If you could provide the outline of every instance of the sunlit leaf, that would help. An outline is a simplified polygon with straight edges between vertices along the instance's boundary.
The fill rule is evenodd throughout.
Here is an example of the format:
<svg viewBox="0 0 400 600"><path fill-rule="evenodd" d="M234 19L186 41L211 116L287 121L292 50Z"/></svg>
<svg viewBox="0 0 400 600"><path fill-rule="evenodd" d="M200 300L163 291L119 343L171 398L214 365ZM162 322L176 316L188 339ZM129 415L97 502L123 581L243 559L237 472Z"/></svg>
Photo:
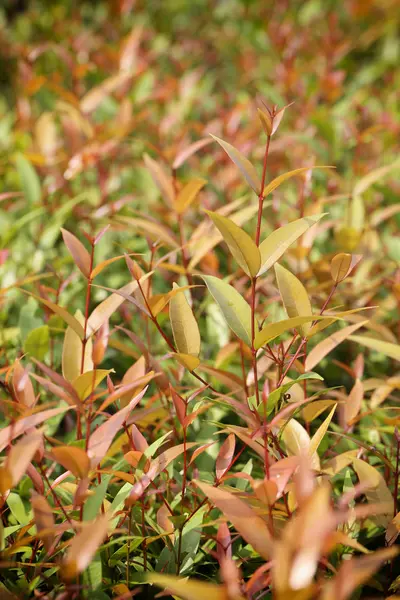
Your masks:
<svg viewBox="0 0 400 600"><path fill-rule="evenodd" d="M78 376L72 383L73 386L80 400L83 400L90 395L112 370L97 369L92 371L88 371Z"/></svg>
<svg viewBox="0 0 400 600"><path fill-rule="evenodd" d="M182 290L170 299L169 313L175 344L179 353L187 354L195 357L199 355L201 342L199 328L191 308ZM174 284L174 289L176 290L180 287Z"/></svg>
<svg viewBox="0 0 400 600"><path fill-rule="evenodd" d="M175 209L178 214L182 214L186 212L191 205L196 199L199 192L204 186L208 182L204 179L196 178L189 181L182 189L179 193L175 201Z"/></svg>
<svg viewBox="0 0 400 600"><path fill-rule="evenodd" d="M67 381L72 382L81 374L83 348L83 344L81 339L71 327L68 327L65 332L62 355L62 370L63 376ZM85 354L82 373L84 373L93 369L92 352L93 343L91 338L86 342L85 349ZM82 313L78 310L75 314L75 318L83 327L85 319Z"/></svg>
<svg viewBox="0 0 400 600"><path fill-rule="evenodd" d="M92 522L87 524L73 539L61 566L61 570L64 577L68 580L72 580L89 565L94 555L107 536L109 524L109 514L105 513Z"/></svg>
<svg viewBox="0 0 400 600"><path fill-rule="evenodd" d="M311 442L310 437L305 428L295 419L290 419L284 426L282 434L282 439L284 442L287 450L290 455L299 456L303 454L309 454L311 461L311 465L313 469L318 470L320 469L320 463L318 455L314 450L311 454L310 449Z"/></svg>
<svg viewBox="0 0 400 600"><path fill-rule="evenodd" d="M316 166L312 167L305 167L296 169L285 173L277 177L264 187L263 196L265 197L271 193L284 182L289 179L295 176L300 175L315 168L324 169L329 169L334 167L328 166Z"/></svg>
<svg viewBox="0 0 400 600"><path fill-rule="evenodd" d="M259 249L261 257L261 267L257 275L263 274L279 260L287 249L306 231L321 219L326 214L319 214L306 217L299 219L281 227L272 232L260 245Z"/></svg>
<svg viewBox="0 0 400 600"><path fill-rule="evenodd" d="M381 353L395 360L400 361L400 345L384 341L378 339L361 336L356 336L352 335L347 338L352 341L365 346L371 349Z"/></svg>
<svg viewBox="0 0 400 600"><path fill-rule="evenodd" d="M347 277L358 262L362 257L345 253L340 253L333 258L331 262L331 275L334 282L338 283L342 281Z"/></svg>
<svg viewBox="0 0 400 600"><path fill-rule="evenodd" d="M71 446L57 446L52 449L52 455L56 461L69 471L76 477L81 479L87 476L90 468L90 461L88 455L82 448Z"/></svg>
<svg viewBox="0 0 400 600"><path fill-rule="evenodd" d="M251 346L251 310L249 305L243 297L231 286L222 280L212 276L202 276L210 292L214 299L220 307L225 318L229 326L237 336L245 342L249 346Z"/></svg>
<svg viewBox="0 0 400 600"><path fill-rule="evenodd" d="M222 513L234 526L243 538L266 560L270 558L272 550L272 540L270 532L265 522L251 507L238 497L234 495L226 490L212 486L203 482L195 481L196 486L200 488L205 495Z"/></svg>
<svg viewBox="0 0 400 600"><path fill-rule="evenodd" d="M219 230L224 240L227 244L232 254L242 269L251 277L255 277L260 267L260 252L255 243L249 235L228 218L214 212L209 211L205 211L212 220L214 224Z"/></svg>
<svg viewBox="0 0 400 600"><path fill-rule="evenodd" d="M171 357L172 355L179 363L190 371L194 371L200 364L200 359L192 355L181 353L171 353Z"/></svg>
<svg viewBox="0 0 400 600"><path fill-rule="evenodd" d="M293 318L301 316L311 315L312 311L311 304L306 289L297 277L279 264L275 264L275 272L280 293L287 313L289 318ZM310 323L305 323L299 326L299 330L303 336L306 336L310 329Z"/></svg>

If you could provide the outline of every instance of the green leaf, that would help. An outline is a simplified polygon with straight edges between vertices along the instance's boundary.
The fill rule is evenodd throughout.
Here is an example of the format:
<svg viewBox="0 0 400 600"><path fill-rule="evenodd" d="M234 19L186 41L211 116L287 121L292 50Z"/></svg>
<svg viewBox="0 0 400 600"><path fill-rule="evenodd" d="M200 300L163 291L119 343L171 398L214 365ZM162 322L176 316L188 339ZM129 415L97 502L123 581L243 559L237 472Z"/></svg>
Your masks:
<svg viewBox="0 0 400 600"><path fill-rule="evenodd" d="M41 361L44 359L49 349L49 329L46 324L31 331L28 335L25 341L24 346L24 352L28 353L31 356Z"/></svg>
<svg viewBox="0 0 400 600"><path fill-rule="evenodd" d="M89 521L95 519L99 513L103 501L105 497L108 485L113 475L103 475L101 482L94 490L94 494L88 497L84 504L83 517L84 521Z"/></svg>
<svg viewBox="0 0 400 600"><path fill-rule="evenodd" d="M290 318L309 315L312 313L311 304L306 289L297 277L279 264L275 264L275 272L280 293L287 313ZM305 323L299 327L302 336L306 336L310 329L310 323Z"/></svg>
<svg viewBox="0 0 400 600"><path fill-rule="evenodd" d="M41 184L37 173L32 165L20 152L15 159L16 166L20 179L21 186L23 190L25 197L30 205L33 204L39 204L41 200Z"/></svg>
<svg viewBox="0 0 400 600"><path fill-rule="evenodd" d="M236 149L235 147L214 135L210 134L212 138L220 144L224 150L239 169L242 175L249 184L258 195L260 192L260 184L258 176L256 171L254 167L247 158L244 157L241 152Z"/></svg>
<svg viewBox="0 0 400 600"><path fill-rule="evenodd" d="M187 300L183 291L177 293L170 299L169 313L175 344L178 352L196 357L199 355L201 342L199 328L191 308ZM173 288L175 290L180 288L174 283Z"/></svg>
<svg viewBox="0 0 400 600"><path fill-rule="evenodd" d="M284 253L300 236L323 217L326 213L302 218L292 222L272 232L260 245L259 249L261 257L261 267L258 272L258 276L264 273L273 266L275 262L279 260Z"/></svg>
<svg viewBox="0 0 400 600"><path fill-rule="evenodd" d="M267 415L269 415L275 407L278 402L281 398L293 385L305 380L311 379L324 380L318 373L310 372L307 373L303 374L296 379L288 382L282 385L271 392L268 397L267 404ZM258 407L258 411L260 415L264 415L264 406L262 402Z"/></svg>
<svg viewBox="0 0 400 600"><path fill-rule="evenodd" d="M211 294L220 307L225 318L229 326L237 336L245 342L249 346L251 346L251 308L244 298L231 286L225 282L213 276L202 276Z"/></svg>
<svg viewBox="0 0 400 600"><path fill-rule="evenodd" d="M250 236L230 219L217 213L206 210L206 212L220 232L237 262L249 277L255 277L259 270L261 262L260 251Z"/></svg>

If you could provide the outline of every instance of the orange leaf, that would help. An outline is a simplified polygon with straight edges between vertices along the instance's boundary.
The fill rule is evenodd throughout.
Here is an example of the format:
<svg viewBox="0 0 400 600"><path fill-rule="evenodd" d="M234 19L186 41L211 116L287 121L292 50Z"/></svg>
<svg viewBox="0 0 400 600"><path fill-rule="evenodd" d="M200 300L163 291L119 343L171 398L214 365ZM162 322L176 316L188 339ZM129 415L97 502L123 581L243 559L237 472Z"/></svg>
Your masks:
<svg viewBox="0 0 400 600"><path fill-rule="evenodd" d="M91 259L89 253L79 239L77 238L71 233L65 229L61 228L63 239L75 263L85 277L88 278L90 277L91 269Z"/></svg>
<svg viewBox="0 0 400 600"><path fill-rule="evenodd" d="M88 474L90 467L90 461L88 455L82 448L71 446L60 446L52 449L52 454L56 461L78 478L84 478Z"/></svg>
<svg viewBox="0 0 400 600"><path fill-rule="evenodd" d="M100 516L89 524L77 535L73 539L66 556L62 564L62 574L68 580L72 580L87 567L90 563L97 550L106 538L109 524L109 516L107 513Z"/></svg>
<svg viewBox="0 0 400 600"><path fill-rule="evenodd" d="M222 445L219 451L216 461L216 473L217 479L221 479L228 470L232 461L235 449L235 437L233 433L230 433Z"/></svg>

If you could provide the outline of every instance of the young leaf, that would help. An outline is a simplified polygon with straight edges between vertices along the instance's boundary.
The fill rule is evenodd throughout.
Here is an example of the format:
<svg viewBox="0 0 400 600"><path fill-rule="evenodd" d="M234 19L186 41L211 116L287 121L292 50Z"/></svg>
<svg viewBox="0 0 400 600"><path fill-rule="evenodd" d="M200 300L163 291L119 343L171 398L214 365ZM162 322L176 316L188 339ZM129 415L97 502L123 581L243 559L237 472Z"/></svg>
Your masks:
<svg viewBox="0 0 400 600"><path fill-rule="evenodd" d="M65 229L61 228L61 230L64 242L68 249L75 263L85 277L89 279L91 272L91 260L90 256L88 252L82 243L71 233Z"/></svg>
<svg viewBox="0 0 400 600"><path fill-rule="evenodd" d="M74 537L62 564L61 569L63 576L68 580L72 580L88 566L99 547L107 536L109 524L109 515L106 513L100 516L90 524L89 523Z"/></svg>
<svg viewBox="0 0 400 600"><path fill-rule="evenodd" d="M176 212L180 215L185 213L197 197L198 194L207 182L205 179L198 178L194 178L187 183L179 193L175 201L175 208Z"/></svg>
<svg viewBox="0 0 400 600"><path fill-rule="evenodd" d="M42 434L35 430L33 430L16 443L11 449L9 453L4 467L1 468L0 485L2 489L2 493L5 493L4 484L4 470L10 474L12 487L17 485L25 473L36 452L42 444Z"/></svg>
<svg viewBox="0 0 400 600"><path fill-rule="evenodd" d="M12 382L15 396L21 404L27 407L34 407L36 399L33 387L28 371L24 369L21 365L18 359L14 362L13 371Z"/></svg>
<svg viewBox="0 0 400 600"><path fill-rule="evenodd" d="M351 335L348 339L355 342L365 346L371 349L384 354L389 357L395 360L400 361L400 345L372 338L361 336L355 336Z"/></svg>
<svg viewBox="0 0 400 600"><path fill-rule="evenodd" d="M249 305L243 297L231 286L225 282L213 276L202 276L210 292L214 299L220 307L227 323L234 333L249 346L251 346L251 310Z"/></svg>
<svg viewBox="0 0 400 600"><path fill-rule="evenodd" d="M329 414L317 430L311 439L310 444L308 450L309 455L312 456L317 453L318 448L324 437L327 432L329 426L336 408L335 404Z"/></svg>
<svg viewBox="0 0 400 600"><path fill-rule="evenodd" d="M256 171L254 167L247 158L244 157L235 147L214 135L210 134L213 139L218 142L231 159L236 165L239 169L242 175L256 193L256 194L260 194L260 182Z"/></svg>
<svg viewBox="0 0 400 600"><path fill-rule="evenodd" d="M67 381L72 382L81 374L82 357L83 347L82 340L71 327L68 327L65 332L62 356L62 370L63 376ZM85 354L82 373L84 373L93 369L92 352L92 338L86 341ZM77 310L75 314L75 318L83 327L85 318L84 317L80 310Z"/></svg>
<svg viewBox="0 0 400 600"><path fill-rule="evenodd" d="M331 262L331 274L333 281L337 284L344 280L351 272L356 265L360 260L361 256L357 255L353 255L346 253L340 253L333 258Z"/></svg>
<svg viewBox="0 0 400 600"><path fill-rule="evenodd" d="M222 445L219 451L216 461L216 475L218 480L220 480L228 470L232 461L233 456L235 451L235 436L231 432L228 436Z"/></svg>
<svg viewBox="0 0 400 600"><path fill-rule="evenodd" d="M77 377L72 383L73 386L80 400L82 401L90 395L97 387L101 382L113 370L97 369L92 371L88 371Z"/></svg>
<svg viewBox="0 0 400 600"><path fill-rule="evenodd" d="M270 532L266 523L251 507L238 497L223 489L214 487L203 482L195 481L196 486L198 486L205 495L222 513L234 526L243 538L266 560L270 558L273 544Z"/></svg>
<svg viewBox="0 0 400 600"><path fill-rule="evenodd" d="M261 267L258 272L258 276L264 273L270 268L279 260L287 249L306 231L323 217L326 213L301 218L275 230L261 243L259 249L261 257Z"/></svg>
<svg viewBox="0 0 400 600"><path fill-rule="evenodd" d="M311 459L311 467L316 470L319 470L320 466L319 455L315 452L310 452L311 439L306 430L299 422L294 419L290 419L290 421L285 424L282 434L282 438L284 442L289 455L299 456L303 454L308 454Z"/></svg>
<svg viewBox="0 0 400 600"><path fill-rule="evenodd" d="M312 311L311 304L306 290L298 278L285 268L278 264L275 264L275 272L280 293L287 313L290 319L300 316L312 315ZM310 329L310 323L305 323L299 327L302 336L306 336Z"/></svg>
<svg viewBox="0 0 400 600"><path fill-rule="evenodd" d="M362 382L360 379L356 379L355 383L350 392L347 398L346 402L344 406L344 420L346 425L350 425L353 420L358 414L361 408L362 401L364 396L364 387Z"/></svg>
<svg viewBox="0 0 400 600"><path fill-rule="evenodd" d="M4 427L0 430L0 452L14 439L29 429L42 423L69 410L69 407L61 407L47 410L21 418L11 425Z"/></svg>
<svg viewBox="0 0 400 600"><path fill-rule="evenodd" d="M255 243L249 235L228 218L221 215L215 212L205 211L209 216L222 235L224 240L227 244L232 254L242 269L251 277L255 277L259 271L260 265L260 252Z"/></svg>
<svg viewBox="0 0 400 600"><path fill-rule="evenodd" d="M82 448L71 446L57 446L52 449L52 455L56 461L73 474L77 478L82 479L87 476L90 468L90 461L88 455Z"/></svg>

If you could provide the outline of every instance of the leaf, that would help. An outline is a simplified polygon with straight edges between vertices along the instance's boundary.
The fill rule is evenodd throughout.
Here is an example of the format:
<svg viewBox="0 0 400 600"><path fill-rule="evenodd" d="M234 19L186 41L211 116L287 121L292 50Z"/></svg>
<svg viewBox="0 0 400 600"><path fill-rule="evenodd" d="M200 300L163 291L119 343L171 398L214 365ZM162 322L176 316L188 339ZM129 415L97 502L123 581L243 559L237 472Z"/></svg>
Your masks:
<svg viewBox="0 0 400 600"><path fill-rule="evenodd" d="M62 355L62 372L63 376L67 381L72 382L81 374L82 359L83 345L82 340L71 327L68 327L65 332ZM93 370L92 352L93 348L92 339L88 339L85 346L85 356L83 366L83 373ZM82 327L83 327L85 319L80 310L76 310L75 317Z"/></svg>
<svg viewBox="0 0 400 600"><path fill-rule="evenodd" d="M11 449L6 460L5 466L1 468L0 485L2 494L4 494L8 488L4 489L4 469L10 474L12 487L15 487L23 477L36 452L42 443L43 438L41 433L35 430L33 430L17 442Z"/></svg>
<svg viewBox="0 0 400 600"><path fill-rule="evenodd" d="M208 138L203 138L191 144L177 154L173 163L171 167L175 170L179 168L186 160L200 149L204 147L213 141Z"/></svg>
<svg viewBox="0 0 400 600"><path fill-rule="evenodd" d="M352 335L348 337L352 341L358 343L378 352L382 353L391 358L395 360L400 361L400 345L372 338L361 336L354 336Z"/></svg>
<svg viewBox="0 0 400 600"><path fill-rule="evenodd" d="M28 371L24 370L18 359L14 362L13 371L12 383L13 385L14 393L18 400L21 404L27 407L34 407L36 400L35 395L33 387Z"/></svg>
<svg viewBox="0 0 400 600"><path fill-rule="evenodd" d="M104 100L106 98L120 87L128 82L132 77L133 73L130 71L122 71L114 75L107 78L98 85L91 88L80 100L80 108L83 113L90 113L96 109Z"/></svg>
<svg viewBox="0 0 400 600"><path fill-rule="evenodd" d="M316 454L319 446L328 430L331 421L333 416L336 409L336 405L335 404L329 414L323 422L319 427L311 439L309 447L308 452L311 457Z"/></svg>
<svg viewBox="0 0 400 600"><path fill-rule="evenodd" d="M21 186L28 204L40 204L42 195L40 181L37 173L35 169L32 165L22 154L18 153L15 159L16 167L19 175Z"/></svg>
<svg viewBox="0 0 400 600"><path fill-rule="evenodd" d="M52 449L52 455L56 461L73 474L77 478L83 479L88 474L90 467L90 461L86 452L81 448L73 446L57 446Z"/></svg>
<svg viewBox="0 0 400 600"><path fill-rule="evenodd" d="M45 357L49 349L49 328L46 324L30 331L25 340L24 345L24 352L35 358L42 361Z"/></svg>
<svg viewBox="0 0 400 600"><path fill-rule="evenodd" d="M318 373L309 372L300 376L294 380L288 382L282 385L271 392L268 397L267 404L267 415L269 415L275 407L278 402L287 391L294 385L304 380L313 379L320 380L324 380ZM264 415L264 406L262 402L258 407L258 411L260 415Z"/></svg>
<svg viewBox="0 0 400 600"><path fill-rule="evenodd" d="M89 279L91 272L91 260L90 256L88 252L82 243L71 233L65 229L61 228L62 235L64 242L68 249L75 263L85 277Z"/></svg>
<svg viewBox="0 0 400 600"><path fill-rule="evenodd" d="M59 306L48 300L34 294L20 287L20 291L34 298L43 304L48 308L61 317L63 321L73 329L82 340L84 337L84 332L83 328L79 322L64 308Z"/></svg>
<svg viewBox="0 0 400 600"><path fill-rule="evenodd" d="M67 407L61 407L47 410L24 417L16 421L11 425L5 427L0 430L0 452L13 440L28 429L36 426L70 409Z"/></svg>
<svg viewBox="0 0 400 600"><path fill-rule="evenodd" d="M259 249L261 257L261 267L258 272L258 275L261 275L274 265L275 262L279 260L287 249L306 231L321 219L326 213L315 215L302 218L292 222L274 231L260 244Z"/></svg>
<svg viewBox="0 0 400 600"><path fill-rule="evenodd" d="M214 135L210 134L213 139L218 142L231 159L239 169L242 175L256 193L256 194L260 194L260 184L258 176L256 171L254 167L247 158L246 158L235 148L230 144L221 139Z"/></svg>
<svg viewBox="0 0 400 600"><path fill-rule="evenodd" d="M231 432L228 436L222 445L219 451L218 455L216 459L216 475L218 480L220 480L228 470L231 464L233 457L235 449L235 436Z"/></svg>
<svg viewBox="0 0 400 600"><path fill-rule="evenodd" d="M368 488L365 494L368 502L372 504L382 504L388 505L387 513L382 515L373 517L377 524L386 527L390 522L392 517L391 513L393 505L393 498L391 493L387 486L385 481L379 471L368 463L358 458L353 458L353 465L359 479L360 483Z"/></svg>
<svg viewBox="0 0 400 600"><path fill-rule="evenodd" d="M187 369L192 372L193 371L200 365L200 360L196 357L192 355L181 353L171 353L171 356L175 358L179 363Z"/></svg>
<svg viewBox="0 0 400 600"><path fill-rule="evenodd" d="M334 348L351 336L352 333L366 324L369 320L366 320L346 327L332 334L327 338L326 338L316 345L309 353L306 359L305 370L307 371L312 370L315 366L321 362L323 358L329 354Z"/></svg>
<svg viewBox="0 0 400 600"><path fill-rule="evenodd" d="M398 157L395 161L390 164L373 170L359 180L356 184L353 190L353 194L356 196L363 194L369 187L378 182L395 168L400 168L400 160Z"/></svg>
<svg viewBox="0 0 400 600"><path fill-rule="evenodd" d="M350 274L354 267L355 267L362 257L359 255L353 255L346 253L340 253L333 258L331 262L331 275L333 280L336 284L342 281Z"/></svg>
<svg viewBox="0 0 400 600"><path fill-rule="evenodd" d="M129 414L142 398L147 388L145 388L126 406L110 417L93 432L89 439L88 449L87 453L91 461L91 468L95 468L98 464L105 456L115 436L121 429Z"/></svg>
<svg viewBox="0 0 400 600"><path fill-rule="evenodd" d="M87 339L100 328L112 315L119 307L124 302L125 298L118 293L120 292L131 295L138 287L138 281L131 281L131 282L122 287L117 290L102 302L94 309L89 318L87 324ZM140 278L139 282L142 283L154 273L151 271Z"/></svg>
<svg viewBox="0 0 400 600"><path fill-rule="evenodd" d="M185 213L188 208L189 208L196 198L200 190L206 185L207 181L204 179L198 178L194 178L187 183L179 193L175 201L175 208L176 212L180 215Z"/></svg>
<svg viewBox="0 0 400 600"><path fill-rule="evenodd" d="M363 384L361 380L357 378L354 385L351 390L347 398L346 402L344 406L344 418L346 425L352 424L353 419L355 419L359 412L361 408L362 401L364 397L364 389Z"/></svg>
<svg viewBox="0 0 400 600"><path fill-rule="evenodd" d="M195 485L198 486L205 495L222 513L234 526L238 532L256 551L264 559L269 560L271 556L273 543L269 529L265 522L251 507L238 497L223 489L214 487L203 482L195 481Z"/></svg>
<svg viewBox="0 0 400 600"><path fill-rule="evenodd" d="M311 457L311 467L316 470L320 470L320 463L318 454L315 452L310 453L310 446L311 440L306 430L299 422L292 418L288 423L285 424L282 434L282 438L284 442L289 455L299 456L307 454Z"/></svg>
<svg viewBox="0 0 400 600"><path fill-rule="evenodd" d="M146 576L147 581L173 593L175 595L184 600L226 600L226 590L224 586L193 579L180 578L170 575L165 575L158 573L148 573ZM235 597L235 600L241 600L243 597Z"/></svg>
<svg viewBox="0 0 400 600"><path fill-rule="evenodd" d="M146 360L144 356L141 356L125 373L123 377L121 382L121 386L127 385L132 383L139 378L144 377L146 370ZM120 403L122 407L126 406L131 400L141 389L132 388L127 394L123 394L120 398Z"/></svg>
<svg viewBox="0 0 400 600"><path fill-rule="evenodd" d="M173 206L175 199L175 194L172 179L168 176L166 174L160 165L153 159L148 155L144 153L144 161L147 168L150 172L153 179L160 191L163 197L167 200L169 205Z"/></svg>
<svg viewBox="0 0 400 600"><path fill-rule="evenodd" d="M169 313L173 335L176 347L179 353L186 354L197 357L200 351L201 340L198 325L191 308L183 292L180 292L171 298L169 308ZM180 288L174 283L173 288L176 290Z"/></svg>
<svg viewBox="0 0 400 600"><path fill-rule="evenodd" d="M61 566L61 571L66 580L70 580L74 579L80 573L89 565L94 555L107 536L109 524L109 514L105 513L86 526L74 537Z"/></svg>
<svg viewBox="0 0 400 600"><path fill-rule="evenodd" d="M279 264L275 264L275 272L280 293L287 313L290 319L300 316L312 315L312 311L311 304L306 290L303 285L297 277ZM311 326L308 322L299 327L302 336L305 337L309 331Z"/></svg>
<svg viewBox="0 0 400 600"><path fill-rule="evenodd" d="M325 320L329 320L341 318L339 315L331 316L326 316L316 315L318 316L309 315L307 316L294 317L292 318L283 320L276 323L267 324L260 332L256 333L255 340L255 349L258 349L267 344L280 335L291 329L312 321Z"/></svg>
<svg viewBox="0 0 400 600"><path fill-rule="evenodd" d="M316 166L312 167L305 167L296 169L283 174L274 179L268 184L264 187L263 194L264 198L271 193L284 182L289 179L295 176L300 175L309 171L316 168L323 169L330 169L335 167L329 166Z"/></svg>
<svg viewBox="0 0 400 600"><path fill-rule="evenodd" d="M122 216L115 221L126 225L130 228L132 227L144 232L151 240L158 243L161 241L167 246L175 249L179 247L179 245L175 237L172 233L170 229L160 224L148 219Z"/></svg>
<svg viewBox="0 0 400 600"><path fill-rule="evenodd" d="M34 493L31 499L31 503L33 511L35 524L37 529L38 535L43 541L44 546L47 551L49 551L51 547L54 537L54 533L50 530L53 530L55 522L54 521L53 512L51 507L44 496Z"/></svg>
<svg viewBox="0 0 400 600"><path fill-rule="evenodd" d="M97 369L92 371L88 371L77 377L72 383L73 386L80 400L82 401L90 395L97 387L109 373L113 372L113 370Z"/></svg>
<svg viewBox="0 0 400 600"><path fill-rule="evenodd" d="M228 218L217 213L206 210L206 212L220 232L228 246L230 251L240 266L245 272L249 276L254 278L258 273L260 266L260 252L255 243L249 235Z"/></svg>
<svg viewBox="0 0 400 600"><path fill-rule="evenodd" d="M227 323L234 333L249 346L251 346L251 310L249 305L243 297L231 286L225 282L213 276L202 276L211 294L221 309Z"/></svg>

